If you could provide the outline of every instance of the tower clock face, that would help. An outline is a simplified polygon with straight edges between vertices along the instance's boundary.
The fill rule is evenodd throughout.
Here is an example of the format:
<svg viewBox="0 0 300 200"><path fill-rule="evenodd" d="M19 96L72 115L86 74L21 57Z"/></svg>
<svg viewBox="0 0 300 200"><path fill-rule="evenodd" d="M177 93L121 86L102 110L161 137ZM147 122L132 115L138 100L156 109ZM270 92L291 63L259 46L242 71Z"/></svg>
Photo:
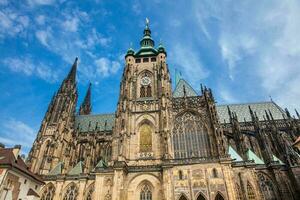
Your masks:
<svg viewBox="0 0 300 200"><path fill-rule="evenodd" d="M145 86L149 85L151 83L151 79L148 77L143 77L141 80L141 84Z"/></svg>

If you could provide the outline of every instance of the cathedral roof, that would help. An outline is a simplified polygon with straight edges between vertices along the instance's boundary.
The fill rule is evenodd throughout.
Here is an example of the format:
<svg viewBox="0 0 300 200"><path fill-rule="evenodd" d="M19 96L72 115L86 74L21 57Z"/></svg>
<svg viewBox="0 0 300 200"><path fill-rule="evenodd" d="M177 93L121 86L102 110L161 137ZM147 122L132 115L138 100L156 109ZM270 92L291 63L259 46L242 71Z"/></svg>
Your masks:
<svg viewBox="0 0 300 200"><path fill-rule="evenodd" d="M225 122L228 123L230 122L229 118L228 109L227 107L229 107L231 111L236 113L239 122L247 121L251 121L251 116L249 110L249 106L250 106L254 113L255 111L260 121L264 121L263 115L264 116L265 115L265 111L269 111L271 112L274 119L277 120L284 119L283 116L285 114L282 108L280 108L277 104L272 101L269 102L248 103L240 104L234 104L220 105L216 106L218 115L221 123Z"/></svg>
<svg viewBox="0 0 300 200"><path fill-rule="evenodd" d="M184 95L184 87L186 91L186 95L189 96L198 96L198 95L194 89L183 79L180 79L177 85L176 86L175 90L173 92L173 96L174 98L183 97Z"/></svg>
<svg viewBox="0 0 300 200"><path fill-rule="evenodd" d="M63 162L59 162L48 174L49 175L58 175L62 173L63 166Z"/></svg>
<svg viewBox="0 0 300 200"><path fill-rule="evenodd" d="M78 175L82 173L83 173L83 162L81 161L77 163L74 168L71 169L68 173L68 175Z"/></svg>
<svg viewBox="0 0 300 200"><path fill-rule="evenodd" d="M80 132L98 131L111 131L113 127L114 123L114 118L115 120L114 114L99 114L97 115L80 115L76 116L75 121L75 128Z"/></svg>

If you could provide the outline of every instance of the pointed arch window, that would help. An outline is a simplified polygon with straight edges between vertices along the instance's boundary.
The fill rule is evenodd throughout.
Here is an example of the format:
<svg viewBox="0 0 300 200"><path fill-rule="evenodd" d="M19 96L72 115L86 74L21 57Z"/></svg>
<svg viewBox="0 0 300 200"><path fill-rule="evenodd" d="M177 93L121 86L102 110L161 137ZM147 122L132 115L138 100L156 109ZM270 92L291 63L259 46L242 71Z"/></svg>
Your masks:
<svg viewBox="0 0 300 200"><path fill-rule="evenodd" d="M197 198L197 200L206 200L204 196L200 193Z"/></svg>
<svg viewBox="0 0 300 200"><path fill-rule="evenodd" d="M43 191L41 196L41 200L53 200L54 195L55 191L55 189L53 185L51 183L50 185L46 187L44 191Z"/></svg>
<svg viewBox="0 0 300 200"><path fill-rule="evenodd" d="M214 167L212 171L213 177L213 178L217 178L218 177L218 173L216 169Z"/></svg>
<svg viewBox="0 0 300 200"><path fill-rule="evenodd" d="M224 200L223 196L219 193L218 193L215 198L215 200Z"/></svg>
<svg viewBox="0 0 300 200"><path fill-rule="evenodd" d="M152 196L151 187L150 189L149 184L148 186L147 184L143 186L140 193L140 200L152 200Z"/></svg>
<svg viewBox="0 0 300 200"><path fill-rule="evenodd" d="M180 200L189 200L182 194L179 199Z"/></svg>
<svg viewBox="0 0 300 200"><path fill-rule="evenodd" d="M264 196L266 200L273 200L277 199L276 196L275 189L274 191L274 186L271 180L267 175L260 173L259 172L258 177L260 186Z"/></svg>
<svg viewBox="0 0 300 200"><path fill-rule="evenodd" d="M140 152L152 152L152 130L150 126L151 125L145 124L143 124L140 128Z"/></svg>
<svg viewBox="0 0 300 200"><path fill-rule="evenodd" d="M175 118L175 122L173 130L172 139L175 157L176 158L204 157L210 156L210 147L209 140L208 131L206 127L202 122L199 115L190 112L186 112L180 115Z"/></svg>
<svg viewBox="0 0 300 200"><path fill-rule="evenodd" d="M86 200L93 200L94 186L93 184L92 187L91 185L88 191L86 196Z"/></svg>
<svg viewBox="0 0 300 200"><path fill-rule="evenodd" d="M65 193L63 200L75 200L77 199L78 191L78 190L75 184L72 184L72 185L68 187L67 191Z"/></svg>
<svg viewBox="0 0 300 200"><path fill-rule="evenodd" d="M237 184L236 185L236 192L237 200L242 200L242 195L240 186Z"/></svg>
<svg viewBox="0 0 300 200"><path fill-rule="evenodd" d="M255 200L256 198L254 190L251 184L248 182L247 185L247 195L249 200Z"/></svg>

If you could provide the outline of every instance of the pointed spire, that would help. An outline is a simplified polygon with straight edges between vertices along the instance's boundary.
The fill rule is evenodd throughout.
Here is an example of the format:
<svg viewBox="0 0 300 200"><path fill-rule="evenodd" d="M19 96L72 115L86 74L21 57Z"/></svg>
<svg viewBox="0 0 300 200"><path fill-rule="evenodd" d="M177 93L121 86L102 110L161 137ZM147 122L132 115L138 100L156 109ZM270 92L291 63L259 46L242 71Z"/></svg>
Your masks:
<svg viewBox="0 0 300 200"><path fill-rule="evenodd" d="M78 62L78 57L76 57L74 62L68 75L66 79L69 80L74 81L75 83L76 77L77 68Z"/></svg>
<svg viewBox="0 0 300 200"><path fill-rule="evenodd" d="M85 97L83 102L80 107L79 114L82 115L86 115L90 114L92 109L91 106L91 83L90 83Z"/></svg>
<svg viewBox="0 0 300 200"><path fill-rule="evenodd" d="M143 37L140 43L141 47L154 47L154 42L152 38L151 37L151 31L149 27L149 21L147 17L146 20L146 24L145 28L143 32Z"/></svg>

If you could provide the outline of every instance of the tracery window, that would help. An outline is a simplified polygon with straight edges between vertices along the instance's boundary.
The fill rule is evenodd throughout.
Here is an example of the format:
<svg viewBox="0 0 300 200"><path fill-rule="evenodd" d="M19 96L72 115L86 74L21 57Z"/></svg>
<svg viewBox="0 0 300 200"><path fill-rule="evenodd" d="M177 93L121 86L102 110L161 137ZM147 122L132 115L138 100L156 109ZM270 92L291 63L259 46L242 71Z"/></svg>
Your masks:
<svg viewBox="0 0 300 200"><path fill-rule="evenodd" d="M274 200L278 199L276 198L276 194L274 188L274 186L270 178L265 175L261 173L259 173L258 176L260 186L264 196L266 200Z"/></svg>
<svg viewBox="0 0 300 200"><path fill-rule="evenodd" d="M88 191L86 196L86 200L92 200L93 198L94 189L94 185L90 186L90 187Z"/></svg>
<svg viewBox="0 0 300 200"><path fill-rule="evenodd" d="M145 184L142 188L140 194L140 200L152 200L152 193L150 188L149 185Z"/></svg>
<svg viewBox="0 0 300 200"><path fill-rule="evenodd" d="M150 126L151 125L145 124L143 124L140 128L140 152L152 152L152 130Z"/></svg>
<svg viewBox="0 0 300 200"><path fill-rule="evenodd" d="M237 200L242 200L242 195L240 186L237 184L236 185L236 190Z"/></svg>
<svg viewBox="0 0 300 200"><path fill-rule="evenodd" d="M202 157L207 157L211 155L209 151L210 147L209 142L208 131L206 127L202 122L199 116L194 114L190 112L185 112L185 113L177 117L176 116L172 138L175 157L176 158Z"/></svg>
<svg viewBox="0 0 300 200"><path fill-rule="evenodd" d="M45 188L41 196L41 200L53 200L54 195L55 191L55 189L53 185L51 184Z"/></svg>
<svg viewBox="0 0 300 200"><path fill-rule="evenodd" d="M256 198L253 187L252 186L248 181L247 186L247 195L249 200L255 200Z"/></svg>
<svg viewBox="0 0 300 200"><path fill-rule="evenodd" d="M77 199L78 191L78 190L75 184L71 184L73 185L70 185L65 193L63 200L75 200Z"/></svg>

